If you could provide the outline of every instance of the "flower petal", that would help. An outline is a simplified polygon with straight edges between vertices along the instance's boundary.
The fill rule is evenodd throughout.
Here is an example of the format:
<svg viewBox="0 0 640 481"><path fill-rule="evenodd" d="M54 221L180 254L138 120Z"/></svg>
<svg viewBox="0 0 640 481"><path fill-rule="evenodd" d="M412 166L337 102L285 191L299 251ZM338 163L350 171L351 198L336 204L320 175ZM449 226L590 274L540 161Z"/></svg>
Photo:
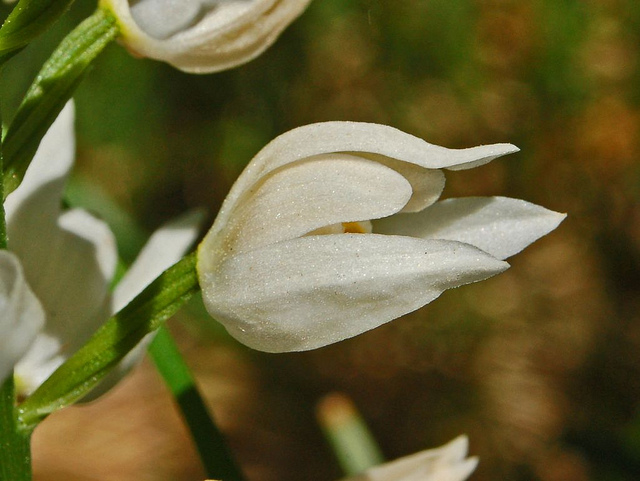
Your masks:
<svg viewBox="0 0 640 481"><path fill-rule="evenodd" d="M522 200L502 197L471 197L445 200L437 203L419 213L396 216L378 221L374 225L374 232L404 235L426 239L440 239L457 241L473 245L499 259L505 259L519 252L536 240L554 230L566 216Z"/></svg>
<svg viewBox="0 0 640 481"><path fill-rule="evenodd" d="M166 223L153 233L128 271L115 288L112 297L111 312L116 313L124 307L148 285L154 280L165 270L177 262L190 248L198 235L204 215L202 210L192 210ZM149 344L155 336L155 332L147 335L129 352L89 394L82 399L83 402L92 401L109 390L133 368L142 360Z"/></svg>
<svg viewBox="0 0 640 481"><path fill-rule="evenodd" d="M283 166L313 156L330 153L345 152L383 162L393 168L397 167L397 161L417 166L423 169L441 169L445 168L454 170L470 168L487 163L500 156L518 151L517 147L510 144L497 144L464 149L449 149L431 144L414 136L388 126L369 123L336 121L312 124L294 129L283 134L266 145L252 160L233 186L218 215L221 222L226 222L226 218L244 192L270 172ZM437 177L426 182L426 192L421 193L418 188L420 182L412 181L415 175L408 176L416 191L417 197L406 207L412 211L419 210L435 200L442 189L442 176L438 172ZM403 170L399 170L403 174L407 173Z"/></svg>
<svg viewBox="0 0 640 481"><path fill-rule="evenodd" d="M45 314L38 300L30 288L24 276L22 267L16 255L6 250L0 250L0 383L2 383L12 371L15 365L29 349L43 325L45 320Z"/></svg>
<svg viewBox="0 0 640 481"><path fill-rule="evenodd" d="M104 309L110 282L114 274L117 258L114 236L106 224L82 210L77 209L66 212L59 217L57 225L49 230L41 230L35 224L26 229L17 220L23 218L19 214L9 228L9 245L21 259L26 277L46 311L47 321L45 328L47 334L59 340L67 352L73 352L83 344L104 320Z"/></svg>
<svg viewBox="0 0 640 481"><path fill-rule="evenodd" d="M477 458L466 458L468 446L467 436L460 436L442 447L423 451L370 469L358 476L348 479L351 481L463 481L474 471L478 462Z"/></svg>
<svg viewBox="0 0 640 481"><path fill-rule="evenodd" d="M225 70L249 61L267 49L287 26L305 10L311 0L248 0L200 1L199 13L191 12L180 12L180 19L172 18L168 25L162 25L170 15L165 0L144 0L145 5L135 13L140 25L136 21L131 11L130 0L101 0L101 5L111 9L119 20L124 43L137 54L165 61L184 71L195 73L207 73ZM158 9L166 10L159 13Z"/></svg>
<svg viewBox="0 0 640 481"><path fill-rule="evenodd" d="M119 282L114 290L112 298L112 313L116 313L124 307L148 285L164 271L180 260L193 244L199 233L204 214L201 210L192 210L166 223L153 233L127 272Z"/></svg>
<svg viewBox="0 0 640 481"><path fill-rule="evenodd" d="M272 173L246 193L227 223L219 234L215 230L221 223L216 224L205 238L200 249L200 263L210 269L227 254L237 254L281 241L304 235L316 229L338 223L363 221L388 216L400 211L411 197L411 186L400 174L378 163L349 155L330 154L316 157L287 166Z"/></svg>
<svg viewBox="0 0 640 481"><path fill-rule="evenodd" d="M410 183L413 193L410 200L404 207L401 212L418 212L431 205L438 200L445 186L445 176L442 170L438 169L426 169L419 165L383 156L378 154L364 153L358 153L358 156L375 161L392 169L401 174Z"/></svg>
<svg viewBox="0 0 640 481"><path fill-rule="evenodd" d="M272 352L281 352L313 349L346 339L371 329L419 308L435 299L446 289L481 280L503 271L508 265L469 245L453 242L371 234L340 234L297 238L228 258L212 272L198 267L204 302L210 314L224 325L231 334L244 344L256 349Z"/></svg>
<svg viewBox="0 0 640 481"><path fill-rule="evenodd" d="M41 332L36 338L31 347L15 366L14 375L16 382L16 392L19 397L25 398L32 394L65 360L64 356L60 354L63 349L59 339L53 337Z"/></svg>
<svg viewBox="0 0 640 481"><path fill-rule="evenodd" d="M177 2L174 0L139 0L132 4L130 10L133 18L141 29L147 33L152 37L158 39L165 39L193 25L198 19L204 7L199 0L181 0Z"/></svg>
<svg viewBox="0 0 640 481"><path fill-rule="evenodd" d="M19 222L23 224L34 224L38 226L47 225L42 229L47 229L56 222L60 209L62 195L68 175L73 165L75 152L74 115L74 103L70 100L60 113L43 138L30 164L20 185L11 193L7 196L4 205L8 225L14 222L13 217L20 211L25 210L25 204L28 204L30 213L22 216Z"/></svg>

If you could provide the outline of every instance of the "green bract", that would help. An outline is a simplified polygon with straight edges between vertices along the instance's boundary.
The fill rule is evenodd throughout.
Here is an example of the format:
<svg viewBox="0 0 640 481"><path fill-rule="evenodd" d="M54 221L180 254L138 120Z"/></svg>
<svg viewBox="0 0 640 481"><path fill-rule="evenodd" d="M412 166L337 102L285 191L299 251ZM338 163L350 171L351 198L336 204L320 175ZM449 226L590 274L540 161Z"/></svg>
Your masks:
<svg viewBox="0 0 640 481"><path fill-rule="evenodd" d="M74 0L20 0L6 20L0 29L0 66L50 26L70 7Z"/></svg>
<svg viewBox="0 0 640 481"><path fill-rule="evenodd" d="M87 19L65 38L42 68L23 100L16 115L2 139L4 163L3 181L5 197L18 186L42 138L71 96L90 64L117 35L118 29L112 14L98 9L95 14Z"/></svg>

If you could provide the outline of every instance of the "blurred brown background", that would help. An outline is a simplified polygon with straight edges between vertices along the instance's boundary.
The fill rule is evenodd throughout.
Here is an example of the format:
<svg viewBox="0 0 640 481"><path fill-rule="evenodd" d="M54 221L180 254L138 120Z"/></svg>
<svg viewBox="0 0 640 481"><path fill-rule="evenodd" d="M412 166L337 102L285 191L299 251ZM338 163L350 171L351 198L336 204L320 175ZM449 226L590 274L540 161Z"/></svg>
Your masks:
<svg viewBox="0 0 640 481"><path fill-rule="evenodd" d="M482 462L471 480L564 481L640 479L640 70L640 2L633 0L317 0L267 53L246 66L216 75L191 76L154 61L132 59L119 45L111 46L82 84L77 96L79 160L71 194L88 203L99 188L147 232L186 208L207 205L211 218L237 175L254 154L274 136L296 126L324 120L349 119L389 124L447 148L511 141L523 151L475 170L449 174L444 196L503 195L521 198L570 215L559 229L511 260L512 269L492 280L448 292L425 309L351 340L305 354L269 355L251 351L232 340L193 303L169 324L250 481L337 480L341 474L314 420L314 405L324 393L340 390L352 396L389 459L443 443L464 432ZM36 480L200 480L204 477L192 445L167 392L148 361L116 390L92 405L68 409L52 416L35 431L34 451ZM55 30L12 60L4 77L3 111L11 112L33 75L61 36L93 8L92 2L80 0ZM123 223L117 226L124 258L132 258L142 236Z"/></svg>

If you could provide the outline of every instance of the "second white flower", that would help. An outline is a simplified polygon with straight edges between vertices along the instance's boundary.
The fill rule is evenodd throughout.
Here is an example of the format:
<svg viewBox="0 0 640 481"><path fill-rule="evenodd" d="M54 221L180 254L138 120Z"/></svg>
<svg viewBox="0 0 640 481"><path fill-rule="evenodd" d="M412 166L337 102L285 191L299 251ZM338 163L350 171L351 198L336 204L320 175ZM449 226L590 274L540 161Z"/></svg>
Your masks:
<svg viewBox="0 0 640 481"><path fill-rule="evenodd" d="M250 347L271 352L281 352L313 349L352 337L417 309L437 298L444 290L491 277L509 267L503 260L555 228L565 216L514 198L470 198L436 202L445 184L442 169L459 170L472 168L519 149L507 143L457 150L439 147L388 126L351 122L325 122L295 129L275 139L257 154L236 182L199 249L198 269L206 310L236 338Z"/></svg>

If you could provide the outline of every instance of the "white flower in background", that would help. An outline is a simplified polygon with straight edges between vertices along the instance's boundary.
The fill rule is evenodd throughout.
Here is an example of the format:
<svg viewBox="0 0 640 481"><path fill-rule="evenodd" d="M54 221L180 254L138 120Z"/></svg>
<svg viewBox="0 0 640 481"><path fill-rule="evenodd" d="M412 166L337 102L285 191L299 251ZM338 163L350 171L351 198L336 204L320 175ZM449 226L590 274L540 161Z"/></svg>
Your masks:
<svg viewBox="0 0 640 481"><path fill-rule="evenodd" d="M438 297L444 290L487 278L505 270L509 265L502 261L555 228L565 216L520 200L499 197L454 199L436 202L444 187L443 169L456 170L469 169L519 149L507 143L457 150L439 147L388 126L351 122L326 122L298 128L276 138L258 153L235 183L198 251L198 272L206 308L236 339L255 349L278 352L314 349L354 336L418 309Z"/></svg>
<svg viewBox="0 0 640 481"><path fill-rule="evenodd" d="M435 449L427 450L369 469L360 475L344 481L463 481L467 479L477 466L478 461L476 457L466 458L468 449L468 439L464 436L460 436L442 447Z"/></svg>
<svg viewBox="0 0 640 481"><path fill-rule="evenodd" d="M0 383L6 379L16 363L32 345L45 320L45 314L39 302L26 282L20 261L14 254L5 250L0 250L0 334Z"/></svg>
<svg viewBox="0 0 640 481"><path fill-rule="evenodd" d="M311 0L101 0L101 5L114 13L120 25L122 42L135 54L165 61L186 72L207 73L228 69L249 61L259 55L273 43L284 29L305 10Z"/></svg>
<svg viewBox="0 0 640 481"><path fill-rule="evenodd" d="M427 450L392 461L369 469L359 475L341 481L465 481L476 468L479 460L475 457L467 458L468 440L466 436L461 436L439 448Z"/></svg>
<svg viewBox="0 0 640 481"><path fill-rule="evenodd" d="M85 343L99 326L127 303L161 272L179 260L195 239L200 216L192 213L169 223L153 234L131 268L111 293L109 288L116 270L117 256L114 236L105 223L81 209L61 210L63 190L74 160L73 103L68 103L43 139L22 183L5 201L9 250L0 256L0 308L2 312L0 323L0 381L5 379L15 362L16 387L20 396L28 396L67 358Z"/></svg>

